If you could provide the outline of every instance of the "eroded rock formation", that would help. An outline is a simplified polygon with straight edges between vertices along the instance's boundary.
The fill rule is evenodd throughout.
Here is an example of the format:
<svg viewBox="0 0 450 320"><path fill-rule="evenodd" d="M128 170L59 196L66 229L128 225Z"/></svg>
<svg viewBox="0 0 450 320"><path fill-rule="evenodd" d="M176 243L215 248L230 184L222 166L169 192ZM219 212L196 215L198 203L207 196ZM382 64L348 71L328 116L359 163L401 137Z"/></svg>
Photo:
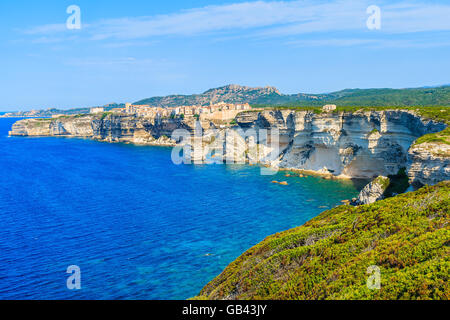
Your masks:
<svg viewBox="0 0 450 320"><path fill-rule="evenodd" d="M364 187L361 191L356 202L359 205L370 204L382 199L383 199L384 193L388 187L390 182L388 177L380 176L371 182Z"/></svg>

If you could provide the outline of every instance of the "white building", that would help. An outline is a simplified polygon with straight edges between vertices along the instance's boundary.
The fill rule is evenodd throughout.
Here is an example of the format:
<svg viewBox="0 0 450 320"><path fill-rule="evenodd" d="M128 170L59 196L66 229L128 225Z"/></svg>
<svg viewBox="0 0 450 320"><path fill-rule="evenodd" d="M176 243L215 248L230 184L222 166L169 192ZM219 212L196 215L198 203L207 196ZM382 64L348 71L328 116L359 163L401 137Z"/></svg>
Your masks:
<svg viewBox="0 0 450 320"><path fill-rule="evenodd" d="M104 112L104 108L102 107L94 107L96 108L91 108L90 111L91 114L99 113L103 113Z"/></svg>
<svg viewBox="0 0 450 320"><path fill-rule="evenodd" d="M322 110L325 112L330 112L336 110L337 106L335 105L327 105L323 106Z"/></svg>

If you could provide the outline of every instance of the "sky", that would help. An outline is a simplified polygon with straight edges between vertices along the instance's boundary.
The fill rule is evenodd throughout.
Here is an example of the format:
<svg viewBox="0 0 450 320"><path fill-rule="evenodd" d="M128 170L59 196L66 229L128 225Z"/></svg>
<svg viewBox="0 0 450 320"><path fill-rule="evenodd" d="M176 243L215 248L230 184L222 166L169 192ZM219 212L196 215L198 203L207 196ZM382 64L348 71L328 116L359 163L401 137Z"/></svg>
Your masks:
<svg viewBox="0 0 450 320"><path fill-rule="evenodd" d="M154 96L201 93L209 89L229 84L252 86L275 86L283 93L323 93L349 88L402 88L450 84L450 1L424 0L411 1L345 0L328 1L316 0L269 1L211 0L122 1L90 0L0 0L0 111L97 106L115 102L131 102ZM80 8L80 29L67 28L77 21L70 18L74 11L66 12L71 4ZM373 5L380 9L380 16L374 16Z"/></svg>

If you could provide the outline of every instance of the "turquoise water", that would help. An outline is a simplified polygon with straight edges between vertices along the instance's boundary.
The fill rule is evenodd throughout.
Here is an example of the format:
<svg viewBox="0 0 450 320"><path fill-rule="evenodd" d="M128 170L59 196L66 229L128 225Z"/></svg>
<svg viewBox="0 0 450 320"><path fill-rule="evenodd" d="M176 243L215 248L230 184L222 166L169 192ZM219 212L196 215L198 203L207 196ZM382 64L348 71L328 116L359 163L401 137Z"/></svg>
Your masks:
<svg viewBox="0 0 450 320"><path fill-rule="evenodd" d="M352 183L324 180L316 177L298 178L286 178L283 171L274 176L262 176L258 167L242 165L173 165L170 159L171 148L143 147L121 144L111 144L79 139L6 137L14 119L0 119L0 299L185 299L197 294L202 287L221 272L226 266L246 250L271 234L301 225L324 210L356 195L358 190ZM68 265L78 265L81 270L81 290L67 290L66 285ZM288 181L290 186L272 185L271 180Z"/></svg>

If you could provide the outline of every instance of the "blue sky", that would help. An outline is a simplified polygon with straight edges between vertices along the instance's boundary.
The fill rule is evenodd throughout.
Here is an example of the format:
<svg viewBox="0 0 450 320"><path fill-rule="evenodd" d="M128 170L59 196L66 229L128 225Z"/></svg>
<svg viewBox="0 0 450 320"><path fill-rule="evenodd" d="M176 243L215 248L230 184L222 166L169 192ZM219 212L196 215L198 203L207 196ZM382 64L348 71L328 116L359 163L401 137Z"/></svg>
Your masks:
<svg viewBox="0 0 450 320"><path fill-rule="evenodd" d="M415 87L450 83L450 1L358 1L352 0L316 1L203 1L140 1L136 0L120 1L101 0L41 1L1 0L0 5L0 63L2 75L0 79L0 111L23 110L54 107L63 108L101 105L112 102L127 102L158 95L200 93L210 88L233 83L251 86L274 86L284 93L319 93L351 88L394 87ZM79 31L66 29L67 7L74 4L80 6L82 27ZM365 24L369 16L366 11L371 4L381 8L381 30L369 30Z"/></svg>

